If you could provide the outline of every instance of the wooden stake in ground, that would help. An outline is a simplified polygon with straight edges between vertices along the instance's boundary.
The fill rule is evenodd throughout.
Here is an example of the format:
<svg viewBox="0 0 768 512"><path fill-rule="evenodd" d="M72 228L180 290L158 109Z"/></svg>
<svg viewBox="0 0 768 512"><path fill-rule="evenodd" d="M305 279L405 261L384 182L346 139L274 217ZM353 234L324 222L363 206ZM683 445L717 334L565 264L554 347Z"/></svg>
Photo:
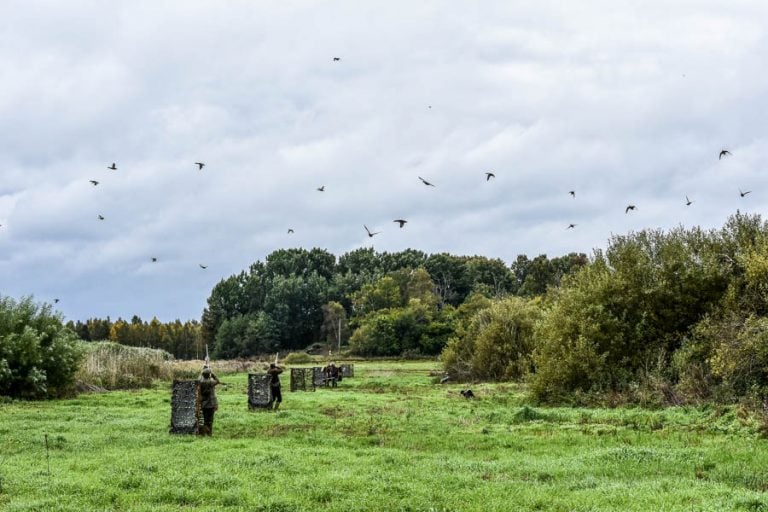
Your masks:
<svg viewBox="0 0 768 512"><path fill-rule="evenodd" d="M50 468L49 443L48 442L48 435L47 433L44 435L46 452L47 466L47 473L49 477L51 473Z"/></svg>

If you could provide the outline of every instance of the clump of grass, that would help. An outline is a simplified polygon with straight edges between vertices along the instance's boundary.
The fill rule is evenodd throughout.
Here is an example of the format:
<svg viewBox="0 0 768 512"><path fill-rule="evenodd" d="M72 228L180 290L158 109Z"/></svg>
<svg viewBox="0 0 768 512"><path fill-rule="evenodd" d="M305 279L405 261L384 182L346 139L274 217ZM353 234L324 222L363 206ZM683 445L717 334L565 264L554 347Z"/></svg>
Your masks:
<svg viewBox="0 0 768 512"><path fill-rule="evenodd" d="M86 344L86 355L76 377L81 382L110 390L117 389L134 389L150 387L155 379L167 380L171 378L171 364L172 356L167 351L142 347L132 347L110 342L93 342Z"/></svg>
<svg viewBox="0 0 768 512"><path fill-rule="evenodd" d="M293 352L284 357L284 363L289 364L305 364L312 363L316 360L312 356L304 352Z"/></svg>

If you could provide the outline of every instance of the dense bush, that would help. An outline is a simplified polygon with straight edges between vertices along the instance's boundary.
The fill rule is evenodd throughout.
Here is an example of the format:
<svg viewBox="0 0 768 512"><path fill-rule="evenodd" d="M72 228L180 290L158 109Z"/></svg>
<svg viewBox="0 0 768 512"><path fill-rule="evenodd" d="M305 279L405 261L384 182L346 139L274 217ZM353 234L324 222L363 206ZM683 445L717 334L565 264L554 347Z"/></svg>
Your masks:
<svg viewBox="0 0 768 512"><path fill-rule="evenodd" d="M534 347L534 328L541 315L540 301L512 297L490 303L485 307L477 310L470 319L466 328L458 330L460 334L451 339L442 354L442 358L446 372L456 380L520 380L532 370L532 354Z"/></svg>
<svg viewBox="0 0 768 512"><path fill-rule="evenodd" d="M407 351L414 354L433 355L438 354L453 331L452 322L452 309L448 306L439 311L433 306L424 304L418 299L412 299L407 307L383 309L371 312L361 320L358 328L349 340L350 349L352 353L365 356L395 356Z"/></svg>
<svg viewBox="0 0 768 512"><path fill-rule="evenodd" d="M283 363L288 364L306 364L313 363L314 359L311 355L304 352L294 352L289 354L283 358Z"/></svg>
<svg viewBox="0 0 768 512"><path fill-rule="evenodd" d="M82 353L80 345L74 332L65 327L60 316L53 313L50 304L36 304L30 296L17 301L7 297L0 297L0 395L25 398L42 398L59 396L68 392L71 388Z"/></svg>
<svg viewBox="0 0 768 512"><path fill-rule="evenodd" d="M559 400L573 391L633 393L651 381L657 389L663 389L672 402L712 397L723 400L733 400L748 394L765 395L768 388L768 323L764 316L768 309L768 230L759 217L737 214L719 231L685 230L681 228L668 232L644 231L612 239L604 255L600 251L584 270L565 279L559 289L550 291L548 300L551 304L537 332L537 346L534 356L536 371L531 380L531 391L540 400Z"/></svg>

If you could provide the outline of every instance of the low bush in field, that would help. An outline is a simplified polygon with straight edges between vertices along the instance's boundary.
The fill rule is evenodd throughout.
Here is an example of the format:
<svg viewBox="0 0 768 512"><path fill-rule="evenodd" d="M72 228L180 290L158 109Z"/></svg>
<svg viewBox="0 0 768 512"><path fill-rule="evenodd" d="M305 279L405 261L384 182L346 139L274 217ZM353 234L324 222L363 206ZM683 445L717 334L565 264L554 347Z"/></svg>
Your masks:
<svg viewBox="0 0 768 512"><path fill-rule="evenodd" d="M42 398L59 396L68 392L71 388L81 355L80 345L74 332L64 326L60 315L53 313L51 305L34 303L31 297L23 298L18 302L10 298L0 296L0 395L22 398Z"/></svg>
<svg viewBox="0 0 768 512"><path fill-rule="evenodd" d="M289 364L306 364L314 362L314 358L310 355L306 353L290 353L283 359L284 363Z"/></svg>
<svg viewBox="0 0 768 512"><path fill-rule="evenodd" d="M77 374L77 379L86 383L108 389L129 389L150 387L155 379L169 380L172 376L171 354L162 350L140 347L131 347L107 341L83 343L86 353L85 358Z"/></svg>

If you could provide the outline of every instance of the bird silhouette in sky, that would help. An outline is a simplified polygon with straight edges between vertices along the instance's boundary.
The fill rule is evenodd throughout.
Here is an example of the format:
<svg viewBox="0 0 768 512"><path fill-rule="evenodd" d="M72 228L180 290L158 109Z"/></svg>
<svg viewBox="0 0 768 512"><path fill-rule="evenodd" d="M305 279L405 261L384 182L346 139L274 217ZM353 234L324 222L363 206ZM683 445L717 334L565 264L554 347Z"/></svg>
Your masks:
<svg viewBox="0 0 768 512"><path fill-rule="evenodd" d="M365 224L364 227L369 237L374 237L375 235L381 233L379 232L371 232L367 227Z"/></svg>
<svg viewBox="0 0 768 512"><path fill-rule="evenodd" d="M151 261L153 262L157 262L157 258L155 257L151 257Z"/></svg>
<svg viewBox="0 0 768 512"><path fill-rule="evenodd" d="M572 190L568 192L575 200L575 195L576 195L574 190Z"/></svg>
<svg viewBox="0 0 768 512"><path fill-rule="evenodd" d="M292 228L290 228L287 230L287 234L291 234L295 232L294 231Z"/></svg>
<svg viewBox="0 0 768 512"><path fill-rule="evenodd" d="M116 163L113 162L112 165L107 167L109 169L113 170L117 170Z"/></svg>
<svg viewBox="0 0 768 512"><path fill-rule="evenodd" d="M570 223L566 229L572 229L576 227L576 224L572 223L571 224Z"/></svg>
<svg viewBox="0 0 768 512"><path fill-rule="evenodd" d="M99 220L105 220L105 217L103 215L99 214L98 217Z"/></svg>
<svg viewBox="0 0 768 512"><path fill-rule="evenodd" d="M60 301L59 298L54 298L54 304L58 303Z"/></svg>
<svg viewBox="0 0 768 512"><path fill-rule="evenodd" d="M340 61L342 59L339 57L333 57L333 61L336 62Z"/></svg>
<svg viewBox="0 0 768 512"><path fill-rule="evenodd" d="M751 191L746 191L742 192L740 188L739 191L740 195L742 198L751 193Z"/></svg>
<svg viewBox="0 0 768 512"><path fill-rule="evenodd" d="M628 205L625 210L625 214L629 212L631 210L635 210L636 208L636 206L634 205Z"/></svg>
<svg viewBox="0 0 768 512"><path fill-rule="evenodd" d="M199 267L202 269L206 269L209 267L206 265L199 264Z"/></svg>
<svg viewBox="0 0 768 512"><path fill-rule="evenodd" d="M408 221L404 219L397 219L392 222L399 223L399 228L403 228L404 226Z"/></svg>
<svg viewBox="0 0 768 512"><path fill-rule="evenodd" d="M89 180L90 182L93 186L97 186L99 183L99 181L93 180Z"/></svg>
<svg viewBox="0 0 768 512"><path fill-rule="evenodd" d="M202 170L205 165L205 163L201 162L195 162L195 166L196 165L198 166L198 170Z"/></svg>
<svg viewBox="0 0 768 512"><path fill-rule="evenodd" d="M730 156L731 154L731 152L726 149L724 149L720 151L718 159L720 160L721 159L725 156Z"/></svg>
<svg viewBox="0 0 768 512"><path fill-rule="evenodd" d="M488 181L492 178L495 178L495 174L492 172L485 172L486 177L486 181Z"/></svg>
<svg viewBox="0 0 768 512"><path fill-rule="evenodd" d="M317 188L316 190L322 192L324 192L325 188L324 184L323 186Z"/></svg>
<svg viewBox="0 0 768 512"><path fill-rule="evenodd" d="M694 202L690 200L686 194L686 206L689 206Z"/></svg>
<svg viewBox="0 0 768 512"><path fill-rule="evenodd" d="M422 181L424 185L429 186L435 187L436 186L423 178L419 176L418 178Z"/></svg>

